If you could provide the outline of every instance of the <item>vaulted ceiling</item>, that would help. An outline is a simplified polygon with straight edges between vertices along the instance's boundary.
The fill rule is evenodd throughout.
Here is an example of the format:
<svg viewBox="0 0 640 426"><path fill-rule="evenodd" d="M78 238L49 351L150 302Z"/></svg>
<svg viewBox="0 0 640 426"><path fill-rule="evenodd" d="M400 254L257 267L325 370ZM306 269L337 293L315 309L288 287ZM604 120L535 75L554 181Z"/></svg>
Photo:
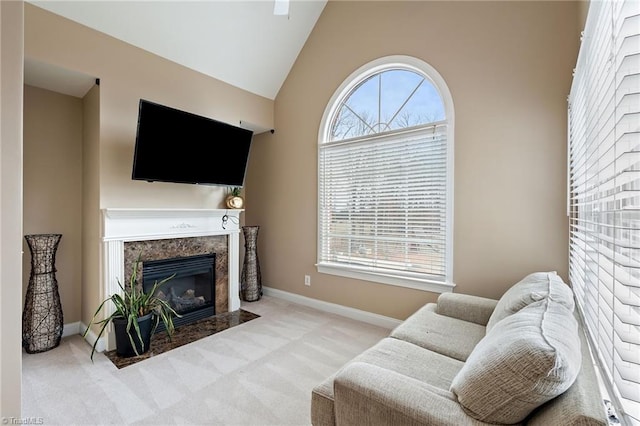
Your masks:
<svg viewBox="0 0 640 426"><path fill-rule="evenodd" d="M328 0L290 0L289 5L289 14L284 16L274 14L274 0L245 1L241 0L187 1L85 1L29 0L31 4L40 7L175 62L235 86L270 99L275 98ZM37 64L27 62L25 68L25 82L35 75L48 76L51 72L39 70Z"/></svg>

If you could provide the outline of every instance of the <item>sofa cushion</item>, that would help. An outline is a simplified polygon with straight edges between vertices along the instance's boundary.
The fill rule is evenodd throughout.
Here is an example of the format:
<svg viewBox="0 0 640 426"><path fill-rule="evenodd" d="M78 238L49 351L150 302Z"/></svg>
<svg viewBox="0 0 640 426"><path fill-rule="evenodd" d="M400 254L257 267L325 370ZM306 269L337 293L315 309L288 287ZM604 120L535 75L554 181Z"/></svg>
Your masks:
<svg viewBox="0 0 640 426"><path fill-rule="evenodd" d="M443 293L438 296L436 313L469 322L472 322L486 327L487 323L497 304L498 300L460 293L448 293Z"/></svg>
<svg viewBox="0 0 640 426"><path fill-rule="evenodd" d="M453 380L451 388L468 415L485 422L504 424L513 424L524 420L534 409L566 391L576 379L581 367L581 353L578 326L571 310L551 297L529 305L499 322L476 347L459 373Z"/></svg>
<svg viewBox="0 0 640 426"><path fill-rule="evenodd" d="M334 398L333 383L335 376L347 366L355 362L361 362L371 364L429 384L444 391L448 391L452 380L463 366L463 362L451 358L422 348L407 342L393 338L384 338L372 347L360 354L350 361L339 371L314 388L312 392L312 401L311 418L313 426L331 425L335 424L333 404Z"/></svg>
<svg viewBox="0 0 640 426"><path fill-rule="evenodd" d="M494 327L496 323L508 316L531 304L539 301L551 295L556 301L563 304L573 312L574 306L573 294L571 290L555 272L537 272L528 275L509 289L505 293L499 300L486 326L486 332L488 332Z"/></svg>
<svg viewBox="0 0 640 426"><path fill-rule="evenodd" d="M485 326L436 313L436 304L426 304L391 332L390 336L399 339L412 343L421 347L461 361L465 361L476 345L485 335Z"/></svg>

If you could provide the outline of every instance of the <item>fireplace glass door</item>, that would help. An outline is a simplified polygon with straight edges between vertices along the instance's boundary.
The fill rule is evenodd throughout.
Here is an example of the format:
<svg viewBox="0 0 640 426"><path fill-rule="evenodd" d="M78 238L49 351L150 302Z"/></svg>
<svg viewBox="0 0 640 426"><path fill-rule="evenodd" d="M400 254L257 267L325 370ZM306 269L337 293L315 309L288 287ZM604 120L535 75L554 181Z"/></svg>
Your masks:
<svg viewBox="0 0 640 426"><path fill-rule="evenodd" d="M215 315L215 254L193 256L149 261L143 261L143 287L146 292L151 290L155 282L159 282L167 277L176 275L158 288L156 294L168 302L173 309L182 317L174 317L174 325L178 327L210 316ZM164 331L165 329L161 321L156 331Z"/></svg>

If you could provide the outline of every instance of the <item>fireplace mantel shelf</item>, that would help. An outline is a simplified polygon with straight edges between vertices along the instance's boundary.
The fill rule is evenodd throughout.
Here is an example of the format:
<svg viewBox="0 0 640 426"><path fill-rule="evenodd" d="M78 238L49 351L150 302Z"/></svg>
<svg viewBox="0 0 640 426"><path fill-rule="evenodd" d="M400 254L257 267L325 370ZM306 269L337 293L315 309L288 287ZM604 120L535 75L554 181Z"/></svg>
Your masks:
<svg viewBox="0 0 640 426"><path fill-rule="evenodd" d="M174 208L170 209L164 208L107 208L103 210L109 217L137 217L135 216L150 217L183 216L192 215L196 216L203 215L220 216L231 213L236 214L245 210L243 209L182 209Z"/></svg>
<svg viewBox="0 0 640 426"><path fill-rule="evenodd" d="M240 232L239 217L243 209L138 209L110 208L103 210L103 241L117 240L130 241L215 235L222 235ZM229 218L226 222L222 221L225 215Z"/></svg>

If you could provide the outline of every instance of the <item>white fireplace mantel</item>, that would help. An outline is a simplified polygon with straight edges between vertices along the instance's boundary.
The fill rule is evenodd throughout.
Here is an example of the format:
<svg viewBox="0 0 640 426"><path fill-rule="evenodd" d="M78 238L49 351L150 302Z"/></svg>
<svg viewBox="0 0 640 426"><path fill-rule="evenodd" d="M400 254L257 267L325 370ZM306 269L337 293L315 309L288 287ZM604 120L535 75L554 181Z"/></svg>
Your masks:
<svg viewBox="0 0 640 426"><path fill-rule="evenodd" d="M126 241L139 241L155 239L178 238L217 235L223 235L238 234L240 230L239 223L239 215L243 210L209 209L133 209L112 208L103 210L103 241L121 240ZM226 224L222 219L227 216Z"/></svg>
<svg viewBox="0 0 640 426"><path fill-rule="evenodd" d="M124 242L222 235L228 235L228 268L229 288L228 310L233 311L240 309L239 286L239 236L240 230L239 217L242 210L210 209L136 209L108 208L102 210L103 272L103 284L101 294L103 299L120 292L118 281L124 282ZM107 338L101 346L109 350L113 345L112 338Z"/></svg>

